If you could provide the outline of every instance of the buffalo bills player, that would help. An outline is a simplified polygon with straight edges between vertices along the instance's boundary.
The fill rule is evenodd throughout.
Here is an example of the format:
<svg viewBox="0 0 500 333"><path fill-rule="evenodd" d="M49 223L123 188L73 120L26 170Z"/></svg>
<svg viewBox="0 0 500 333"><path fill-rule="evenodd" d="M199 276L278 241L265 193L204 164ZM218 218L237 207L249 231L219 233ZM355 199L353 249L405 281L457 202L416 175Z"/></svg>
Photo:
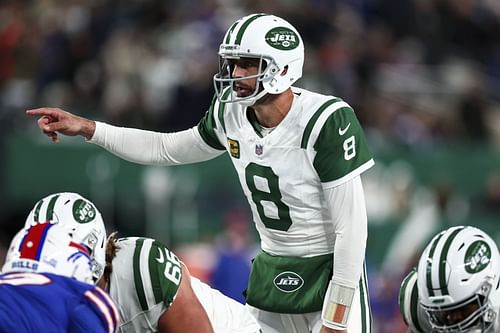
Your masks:
<svg viewBox="0 0 500 333"><path fill-rule="evenodd" d="M0 277L0 333L38 332L111 333L115 332L118 325L119 318L116 308L108 294L98 287L93 285L92 261L86 246L74 241L63 225L49 221L36 223L19 231L12 241Z"/></svg>

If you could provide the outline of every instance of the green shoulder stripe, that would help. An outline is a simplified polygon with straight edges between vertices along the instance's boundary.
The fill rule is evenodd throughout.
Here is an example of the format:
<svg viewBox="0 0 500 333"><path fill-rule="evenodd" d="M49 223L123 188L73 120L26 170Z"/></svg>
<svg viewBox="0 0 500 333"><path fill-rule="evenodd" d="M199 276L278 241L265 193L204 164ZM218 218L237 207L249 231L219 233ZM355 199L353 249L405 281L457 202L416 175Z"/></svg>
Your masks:
<svg viewBox="0 0 500 333"><path fill-rule="evenodd" d="M315 124L320 116L324 110L334 103L341 100L339 98L336 98L329 100L323 104L321 106L314 114L308 122L305 128L302 138L301 142L301 146L302 150L307 148L308 141Z"/></svg>
<svg viewBox="0 0 500 333"><path fill-rule="evenodd" d="M225 150L225 147L220 142L216 135L215 130L217 128L215 119L214 114L214 108L217 99L215 95L212 100L211 104L208 110L204 116L200 121L197 126L198 131L200 135L204 141L206 143L210 146L215 149L221 150Z"/></svg>
<svg viewBox="0 0 500 333"><path fill-rule="evenodd" d="M145 240L141 238L136 241L136 245L134 250L133 259L133 271L135 287L141 308L145 312L148 308L148 306L145 294L144 286L141 275L141 260L140 256L144 241Z"/></svg>
<svg viewBox="0 0 500 333"><path fill-rule="evenodd" d="M316 156L314 158L313 165L319 176L322 182L330 182L338 180L348 175L359 168L368 166L372 158L363 130L352 108L346 104L331 112L328 116L320 128L315 126L314 131L320 130L313 146L316 152ZM321 118L325 118L326 114Z"/></svg>
<svg viewBox="0 0 500 333"><path fill-rule="evenodd" d="M162 250L155 241L149 250L148 257L148 263L151 280L152 291L154 296L155 304L159 303L163 300L161 284L160 280L161 276L160 274L164 272L158 268L160 263L157 258L155 260L155 256L162 255L158 258L163 258Z"/></svg>
<svg viewBox="0 0 500 333"><path fill-rule="evenodd" d="M219 103L218 114L218 118L224 132L225 133L226 133L226 129L225 125L224 114L226 108L226 104L228 103L221 103L223 102ZM226 100L228 96L231 92L231 89L227 89L223 94L222 99L225 100Z"/></svg>
<svg viewBox="0 0 500 333"><path fill-rule="evenodd" d="M149 240L153 242L148 254L148 262L153 296L156 304L163 302L168 307L172 303L180 285L182 275L182 271L180 261L175 254L170 251L164 244L158 241Z"/></svg>

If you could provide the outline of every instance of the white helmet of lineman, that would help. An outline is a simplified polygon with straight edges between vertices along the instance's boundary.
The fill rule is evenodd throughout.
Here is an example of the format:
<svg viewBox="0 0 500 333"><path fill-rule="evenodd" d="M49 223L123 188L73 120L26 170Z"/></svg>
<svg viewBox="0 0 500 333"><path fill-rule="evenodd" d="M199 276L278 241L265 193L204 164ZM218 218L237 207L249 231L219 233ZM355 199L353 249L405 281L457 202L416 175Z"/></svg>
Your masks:
<svg viewBox="0 0 500 333"><path fill-rule="evenodd" d="M2 269L2 273L17 272L43 272L56 274L74 278L80 281L93 284L92 261L87 250L81 245L73 241L66 229L63 225L50 222L42 222L20 230L12 240L8 250L5 263Z"/></svg>
<svg viewBox="0 0 500 333"><path fill-rule="evenodd" d="M222 102L237 102L244 106L250 106L266 94L280 94L286 90L302 76L302 69L304 61L304 47L302 39L297 30L289 23L280 17L261 13L246 16L233 23L227 31L219 48L220 64L219 73L215 74L213 79L217 97ZM259 69L256 75L244 77L232 77L232 68L228 59L254 58L259 60ZM238 97L235 92L235 82L257 78L257 85L255 90L250 96Z"/></svg>
<svg viewBox="0 0 500 333"><path fill-rule="evenodd" d="M487 332L495 323L498 319L500 307L500 291L499 287L500 263L500 257L498 249L494 241L484 232L474 227L468 226L458 226L445 230L434 237L424 251L419 261L418 268L418 291L420 303L427 313L434 332Z"/></svg>
<svg viewBox="0 0 500 333"><path fill-rule="evenodd" d="M37 202L25 222L25 229L35 224L48 221L63 225L75 243L82 244L87 248L92 259L92 270L95 283L102 275L105 265L106 229L100 213L93 203L77 193L65 192L49 195Z"/></svg>

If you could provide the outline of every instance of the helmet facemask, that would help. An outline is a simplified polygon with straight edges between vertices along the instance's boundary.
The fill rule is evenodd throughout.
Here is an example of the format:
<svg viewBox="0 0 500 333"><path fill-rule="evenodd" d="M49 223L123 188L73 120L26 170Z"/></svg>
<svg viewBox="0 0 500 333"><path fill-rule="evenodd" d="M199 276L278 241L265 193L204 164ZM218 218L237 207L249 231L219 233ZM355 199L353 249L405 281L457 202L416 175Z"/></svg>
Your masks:
<svg viewBox="0 0 500 333"><path fill-rule="evenodd" d="M492 325L496 318L496 313L491 309L491 305L487 301L492 288L491 283L484 282L475 294L468 298L454 304L443 306L430 306L421 305L425 310L429 317L431 325L434 331L443 333L454 332L486 332Z"/></svg>
<svg viewBox="0 0 500 333"><path fill-rule="evenodd" d="M263 83L272 80L273 76L277 73L277 67L274 60L270 57L262 55L249 56L245 54L245 56L233 55L221 55L219 58L219 72L215 74L213 80L216 93L220 102L229 103L234 103L236 102L244 106L251 106L267 93L263 87ZM258 61L257 71L256 74L243 77L233 77L234 65L234 61L241 59L254 59ZM252 80L255 79L256 81L255 87L250 95L244 96L238 96L237 89L237 83L245 81Z"/></svg>
<svg viewBox="0 0 500 333"><path fill-rule="evenodd" d="M275 95L283 93L293 85L302 75L302 70L304 59L304 48L302 40L297 30L288 22L276 16L262 13L245 16L234 23L227 31L219 48L220 70L213 78L217 98L220 102L231 103L236 102L243 106L251 106L267 94ZM255 74L244 77L233 77L233 72L231 66L231 60L236 61L242 59L254 59L258 61L258 69ZM237 89L238 82L251 79L256 80L256 89L247 96L238 96Z"/></svg>

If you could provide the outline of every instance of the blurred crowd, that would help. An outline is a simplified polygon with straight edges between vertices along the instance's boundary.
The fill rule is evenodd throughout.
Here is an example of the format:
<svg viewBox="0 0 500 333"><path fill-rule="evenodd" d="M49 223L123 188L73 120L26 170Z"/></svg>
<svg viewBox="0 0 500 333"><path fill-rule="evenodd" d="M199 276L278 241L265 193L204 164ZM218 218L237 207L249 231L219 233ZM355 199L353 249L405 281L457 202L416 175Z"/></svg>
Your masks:
<svg viewBox="0 0 500 333"><path fill-rule="evenodd" d="M213 95L212 75L218 70L217 50L226 29L238 18L253 12L273 13L286 19L298 28L306 44L305 74L296 86L342 97L353 106L366 131L375 154L397 148L425 152L466 142L500 147L500 2L496 0L277 0L232 1L228 0L130 0L70 0L0 0L0 154L4 135L34 125L23 116L26 109L41 106L60 107L85 116L123 126L130 126L162 131L172 131L194 126L205 112ZM384 274L372 275L372 303L378 333L405 331L397 314L397 301L394 297L403 273L415 262L415 255L425 241L447 221L466 223L471 211L477 209L500 215L500 171L487 176L483 191L477 198L465 198L444 183L428 189L420 186L413 179L411 167L398 162L386 165L380 163L367 176L365 185L370 223L396 216L404 223L388 250L381 269ZM253 247L240 216L229 216L225 223L226 231L216 248L200 250L203 254L212 253L212 260L198 256L211 265L199 271L221 289L225 286L240 288L243 277L228 282L228 267L243 265L239 272L246 272L243 262L251 256ZM232 296L241 301L241 294L236 291Z"/></svg>
<svg viewBox="0 0 500 333"><path fill-rule="evenodd" d="M500 114L498 103L500 99L500 2L493 0L343 0L244 1L210 0L196 1L162 0L21 1L0 1L0 114L4 128L26 108L44 105L64 107L74 112L119 124L168 131L194 126L206 109L213 94L212 77L218 67L217 50L225 30L235 19L252 12L269 12L282 16L298 27L306 44L305 75L297 85L345 98L353 106L372 139L382 149L388 145L399 144L410 147L428 148L458 140L500 141Z"/></svg>

